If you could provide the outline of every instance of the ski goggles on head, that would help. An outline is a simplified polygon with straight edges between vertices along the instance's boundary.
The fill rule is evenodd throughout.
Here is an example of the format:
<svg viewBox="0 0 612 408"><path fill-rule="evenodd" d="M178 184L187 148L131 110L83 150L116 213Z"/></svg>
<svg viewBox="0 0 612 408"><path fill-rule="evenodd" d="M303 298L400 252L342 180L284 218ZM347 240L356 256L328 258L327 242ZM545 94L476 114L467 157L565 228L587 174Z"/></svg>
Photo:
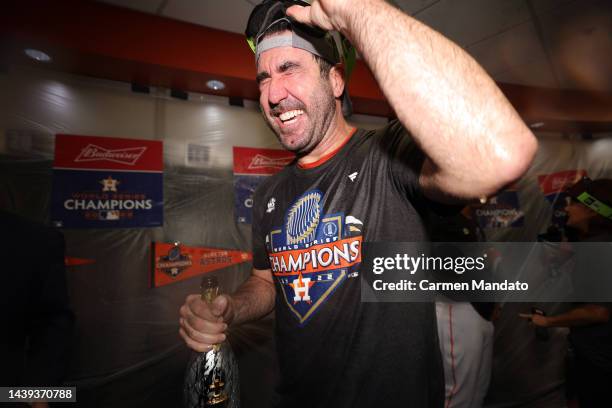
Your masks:
<svg viewBox="0 0 612 408"><path fill-rule="evenodd" d="M597 198L597 194L592 191L593 180L587 177L583 177L582 179L565 191L574 200L588 207L600 215L611 220L612 220L612 206Z"/></svg>
<svg viewBox="0 0 612 408"><path fill-rule="evenodd" d="M341 62L345 62L345 76L348 81L356 60L356 53L354 48L342 35L337 42L332 34L324 30L299 23L287 16L286 12L288 8L295 5L310 6L307 2L299 0L265 0L255 7L250 15L245 33L249 46L256 56L256 61L264 51L274 48L286 46L303 49L324 59L334 65ZM278 35L265 37L265 34L278 25L285 25L289 32Z"/></svg>

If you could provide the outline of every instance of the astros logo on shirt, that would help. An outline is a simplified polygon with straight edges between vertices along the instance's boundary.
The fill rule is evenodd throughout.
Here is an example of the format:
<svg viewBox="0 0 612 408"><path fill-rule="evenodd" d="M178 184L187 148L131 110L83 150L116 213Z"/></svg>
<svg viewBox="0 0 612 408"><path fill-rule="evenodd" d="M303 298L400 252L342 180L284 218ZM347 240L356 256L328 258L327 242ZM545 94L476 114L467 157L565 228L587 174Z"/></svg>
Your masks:
<svg viewBox="0 0 612 408"><path fill-rule="evenodd" d="M323 214L323 194L317 190L310 190L298 198L289 208L284 217L284 225L270 232L266 237L266 245L273 274L280 284L284 300L299 322L302 327L308 320L344 281L351 274L357 269L361 261L362 222L351 216L345 217L343 213Z"/></svg>

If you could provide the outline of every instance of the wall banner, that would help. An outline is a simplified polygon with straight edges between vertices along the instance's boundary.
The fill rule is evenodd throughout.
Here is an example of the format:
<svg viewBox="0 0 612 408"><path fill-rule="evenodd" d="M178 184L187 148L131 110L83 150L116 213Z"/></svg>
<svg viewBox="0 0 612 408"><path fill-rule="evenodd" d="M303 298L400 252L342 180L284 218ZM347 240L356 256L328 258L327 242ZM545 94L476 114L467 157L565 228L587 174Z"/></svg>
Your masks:
<svg viewBox="0 0 612 408"><path fill-rule="evenodd" d="M161 141L68 135L58 134L56 138L51 209L51 218L54 226L69 228L127 228L154 227L163 225L163 146Z"/></svg>
<svg viewBox="0 0 612 408"><path fill-rule="evenodd" d="M498 228L521 227L524 223L524 213L521 209L518 194L515 188L512 187L502 191L495 196L489 199L485 204L475 206L472 211L478 223L481 228Z"/></svg>
<svg viewBox="0 0 612 408"><path fill-rule="evenodd" d="M194 277L199 275L228 267L252 260L252 254L248 252L204 247L191 247L183 245L179 243L164 243L152 242L152 254L153 258L152 265L153 274L152 279L152 287L159 287Z"/></svg>
<svg viewBox="0 0 612 408"><path fill-rule="evenodd" d="M294 154L285 150L275 149L265 149L241 147L233 147L234 171L235 211L238 223L251 223L252 217L253 194L258 185L267 177L278 172L295 158Z"/></svg>
<svg viewBox="0 0 612 408"><path fill-rule="evenodd" d="M542 192L547 200L551 205L553 209L551 225L560 228L564 226L566 219L566 215L565 208L567 203L565 190L583 177L587 176L586 170L567 170L538 176L538 183Z"/></svg>

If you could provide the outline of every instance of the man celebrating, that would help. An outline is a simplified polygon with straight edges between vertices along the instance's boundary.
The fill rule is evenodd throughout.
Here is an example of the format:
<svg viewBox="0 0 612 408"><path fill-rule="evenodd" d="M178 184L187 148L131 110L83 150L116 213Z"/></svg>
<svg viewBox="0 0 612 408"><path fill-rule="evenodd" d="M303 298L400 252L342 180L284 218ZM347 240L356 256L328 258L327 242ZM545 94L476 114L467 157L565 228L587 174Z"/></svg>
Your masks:
<svg viewBox="0 0 612 408"><path fill-rule="evenodd" d="M381 0L323 0L311 2L267 0L253 9L246 34L255 53L262 114L285 148L297 154L296 161L262 184L255 194L253 217L254 270L251 277L231 296L220 296L210 307L192 294L181 308L180 333L189 347L202 353L225 339L226 327L259 318L275 309L277 346L282 379L278 389L282 406L419 407L442 406L444 398L443 374L438 345L434 305L425 303L361 303L359 273L363 241L426 241L424 217L428 211L443 211L444 205L487 196L521 176L532 160L538 143L488 75L464 51L444 37ZM365 60L399 119L376 131L354 130L341 115L345 89L340 54L328 31L338 31L354 45Z"/></svg>

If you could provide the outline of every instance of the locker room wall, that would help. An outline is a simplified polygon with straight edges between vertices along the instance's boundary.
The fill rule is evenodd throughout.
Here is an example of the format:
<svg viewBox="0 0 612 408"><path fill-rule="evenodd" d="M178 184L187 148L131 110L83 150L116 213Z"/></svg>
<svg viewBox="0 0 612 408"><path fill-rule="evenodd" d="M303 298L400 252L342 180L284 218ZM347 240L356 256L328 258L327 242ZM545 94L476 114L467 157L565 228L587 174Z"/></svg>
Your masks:
<svg viewBox="0 0 612 408"><path fill-rule="evenodd" d="M68 383L78 385L79 406L177 406L184 369L189 353L178 336L178 310L187 294L197 292L199 280L191 279L155 289L149 287L151 241L180 241L188 245L250 250L250 226L236 223L233 210L232 146L279 148L276 138L264 123L255 102L245 101L245 107L229 106L227 98L194 94L186 101L169 98L167 90L153 88L149 95L132 93L129 84L86 78L42 70L9 68L0 77L0 207L42 222L49 222L54 135L58 133L164 140L164 226L160 228L134 229L63 230L67 244L67 256L96 259L95 264L68 268L67 272L71 299L77 318L77 327ZM497 326L495 367L490 395L491 404L536 400L542 395L558 397L563 378L564 331L555 331L545 358L535 355L532 330L514 317L528 305L506 305ZM526 216L522 228L504 228L485 231L491 241L531 241L549 225L552 209L539 190L536 176L564 170L587 169L592 178L612 177L612 137L597 134L592 140L583 140L576 135L539 134L540 148L531 169L518 183L519 203ZM244 407L267 406L277 377L272 334L273 318L234 329L230 334L230 341L240 358ZM231 292L250 274L250 265L243 264L216 272L224 291ZM208 158L198 163L187 163L187 144L196 144L208 151ZM387 118L356 116L351 121L359 126L370 128L385 125ZM551 312L561 305L550 305Z"/></svg>

